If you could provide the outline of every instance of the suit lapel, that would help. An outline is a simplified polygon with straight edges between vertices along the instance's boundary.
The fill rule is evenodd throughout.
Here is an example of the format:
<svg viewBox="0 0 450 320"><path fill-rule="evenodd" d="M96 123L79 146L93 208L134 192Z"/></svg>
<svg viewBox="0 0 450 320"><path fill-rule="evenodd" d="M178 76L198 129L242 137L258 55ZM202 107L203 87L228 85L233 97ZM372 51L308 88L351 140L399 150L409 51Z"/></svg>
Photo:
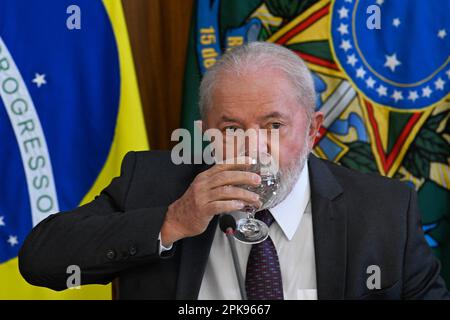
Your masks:
<svg viewBox="0 0 450 320"><path fill-rule="evenodd" d="M311 198L313 225L316 266L316 271L318 294L318 299L343 299L345 293L347 250L347 231L346 208L344 200L343 190L324 162L311 155L309 160L311 191Z"/></svg>

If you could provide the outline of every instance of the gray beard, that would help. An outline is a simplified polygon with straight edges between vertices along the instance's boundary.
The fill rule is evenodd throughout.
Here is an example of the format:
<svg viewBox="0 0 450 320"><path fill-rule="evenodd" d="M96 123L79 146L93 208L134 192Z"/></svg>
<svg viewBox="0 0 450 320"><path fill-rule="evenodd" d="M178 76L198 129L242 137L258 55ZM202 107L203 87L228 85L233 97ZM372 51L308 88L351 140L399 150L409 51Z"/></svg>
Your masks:
<svg viewBox="0 0 450 320"><path fill-rule="evenodd" d="M282 170L280 169L279 187L276 194L272 200L269 207L272 208L276 206L282 202L290 193L294 187L305 165L311 150L310 144L308 140L309 139L305 139L304 147L297 157L292 160L286 169Z"/></svg>

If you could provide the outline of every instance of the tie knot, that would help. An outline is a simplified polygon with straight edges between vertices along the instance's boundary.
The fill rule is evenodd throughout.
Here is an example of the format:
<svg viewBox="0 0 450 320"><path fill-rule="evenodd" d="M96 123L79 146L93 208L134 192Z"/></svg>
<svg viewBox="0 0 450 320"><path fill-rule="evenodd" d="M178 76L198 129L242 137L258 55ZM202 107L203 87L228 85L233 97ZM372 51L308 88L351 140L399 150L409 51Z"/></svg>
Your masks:
<svg viewBox="0 0 450 320"><path fill-rule="evenodd" d="M255 218L262 221L263 221L269 228L274 221L274 218L270 212L270 211L266 209L261 211L260 211L255 214Z"/></svg>

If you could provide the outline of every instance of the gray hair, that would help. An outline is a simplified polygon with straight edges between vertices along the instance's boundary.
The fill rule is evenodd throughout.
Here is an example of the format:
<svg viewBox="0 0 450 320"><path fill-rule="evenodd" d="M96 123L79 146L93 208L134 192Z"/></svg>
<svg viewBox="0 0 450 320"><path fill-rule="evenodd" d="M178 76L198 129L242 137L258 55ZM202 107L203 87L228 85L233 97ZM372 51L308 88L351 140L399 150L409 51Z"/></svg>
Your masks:
<svg viewBox="0 0 450 320"><path fill-rule="evenodd" d="M251 43L232 49L223 55L205 74L200 84L199 97L199 107L201 116L204 120L208 108L211 104L211 98L215 83L219 75L226 73L233 73L237 76L249 71L267 67L271 69L279 70L284 73L294 86L299 104L306 108L306 113L310 121L315 109L315 93L313 81L311 74L303 60L292 51L282 46L266 42L251 42Z"/></svg>

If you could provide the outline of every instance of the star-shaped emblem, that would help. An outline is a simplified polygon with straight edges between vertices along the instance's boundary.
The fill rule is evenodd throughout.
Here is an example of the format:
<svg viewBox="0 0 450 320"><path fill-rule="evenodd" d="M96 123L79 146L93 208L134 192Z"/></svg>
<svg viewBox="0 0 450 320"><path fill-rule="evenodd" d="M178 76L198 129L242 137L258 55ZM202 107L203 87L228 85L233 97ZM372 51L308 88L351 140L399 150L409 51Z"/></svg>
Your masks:
<svg viewBox="0 0 450 320"><path fill-rule="evenodd" d="M392 97L395 101L396 102L400 101L398 100L403 100L403 96L401 91L394 90L394 92L392 96Z"/></svg>
<svg viewBox="0 0 450 320"><path fill-rule="evenodd" d="M342 40L340 46L340 48L344 50L345 52L352 48L352 46L349 40Z"/></svg>
<svg viewBox="0 0 450 320"><path fill-rule="evenodd" d="M343 23L341 23L337 30L342 34L340 35L348 34L348 25Z"/></svg>
<svg viewBox="0 0 450 320"><path fill-rule="evenodd" d="M43 85L47 83L45 79L45 76L47 75L43 74L35 73L35 78L31 81L36 84L39 89L42 85Z"/></svg>
<svg viewBox="0 0 450 320"><path fill-rule="evenodd" d="M445 38L447 34L445 29L441 29L437 32L439 33L437 34L440 39L444 39Z"/></svg>
<svg viewBox="0 0 450 320"><path fill-rule="evenodd" d="M341 7L338 11L340 18L340 19L347 18L348 18L348 14L349 10L344 7Z"/></svg>
<svg viewBox="0 0 450 320"><path fill-rule="evenodd" d="M387 87L386 87L382 85L381 85L376 89L378 90L376 90L378 94L380 97L383 96L387 96Z"/></svg>
<svg viewBox="0 0 450 320"><path fill-rule="evenodd" d="M353 66L353 68L358 60L354 54L347 56L347 63Z"/></svg>
<svg viewBox="0 0 450 320"><path fill-rule="evenodd" d="M374 86L376 82L372 77L370 77L366 80L366 84L368 88L374 88Z"/></svg>
<svg viewBox="0 0 450 320"><path fill-rule="evenodd" d="M385 55L386 59L384 66L389 68L392 72L395 72L396 67L400 65L401 65L401 63L397 58L396 53L395 53L391 55Z"/></svg>
<svg viewBox="0 0 450 320"><path fill-rule="evenodd" d="M394 18L396 19L393 19L392 25L397 28L398 28L401 23L401 22L399 18Z"/></svg>
<svg viewBox="0 0 450 320"><path fill-rule="evenodd" d="M417 92L418 91L409 91L408 101L409 100L410 100L414 102L415 102L415 100L419 98L419 96Z"/></svg>
<svg viewBox="0 0 450 320"><path fill-rule="evenodd" d="M435 89L438 90L442 90L444 89L445 81L442 80L442 78L438 78L434 83L435 85Z"/></svg>
<svg viewBox="0 0 450 320"><path fill-rule="evenodd" d="M422 97L424 97L429 98L432 92L432 91L429 86L427 86L423 88L422 91Z"/></svg>
<svg viewBox="0 0 450 320"><path fill-rule="evenodd" d="M361 67L359 67L356 72L356 77L358 78L362 78L363 80L366 73L366 71Z"/></svg>
<svg viewBox="0 0 450 320"><path fill-rule="evenodd" d="M10 235L7 241L10 245L12 247L18 244L18 241L17 236L14 236Z"/></svg>

